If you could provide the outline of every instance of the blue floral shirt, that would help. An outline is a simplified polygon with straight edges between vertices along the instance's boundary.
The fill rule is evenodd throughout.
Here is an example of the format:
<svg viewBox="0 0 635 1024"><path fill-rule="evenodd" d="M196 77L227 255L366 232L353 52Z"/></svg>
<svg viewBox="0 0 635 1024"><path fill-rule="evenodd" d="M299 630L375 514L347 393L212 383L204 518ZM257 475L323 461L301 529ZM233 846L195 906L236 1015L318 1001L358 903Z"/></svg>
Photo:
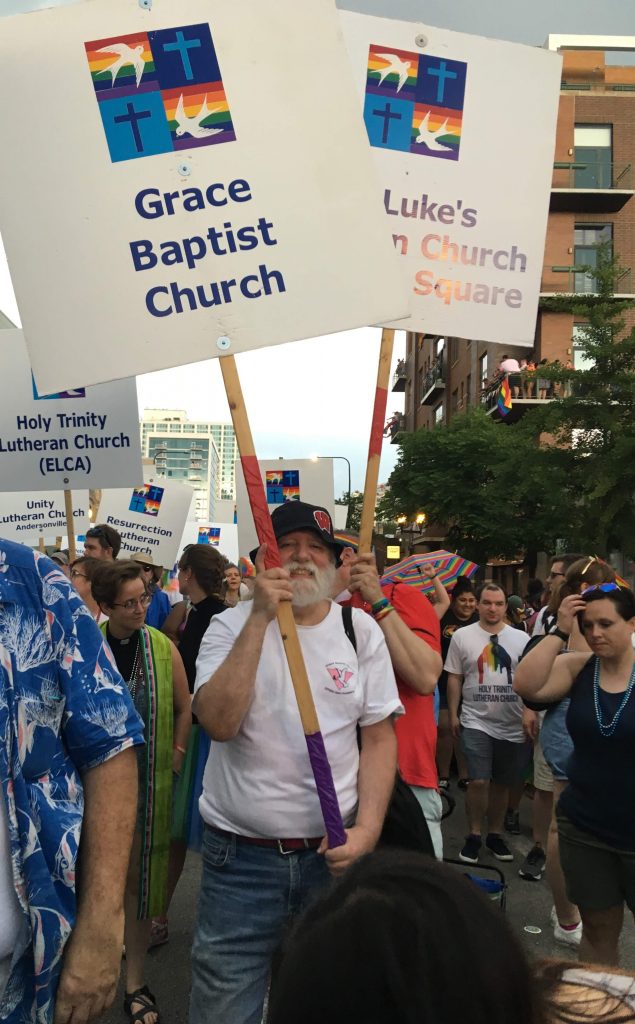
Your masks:
<svg viewBox="0 0 635 1024"><path fill-rule="evenodd" d="M23 546L0 540L0 796L6 804L14 886L23 914L22 932L12 960L12 969L4 995L0 995L0 1020L16 1024L49 1024L52 1018L64 947L76 920L75 871L81 832L83 805L81 774L134 745L143 743L143 725L92 616L59 568L47 558Z"/></svg>

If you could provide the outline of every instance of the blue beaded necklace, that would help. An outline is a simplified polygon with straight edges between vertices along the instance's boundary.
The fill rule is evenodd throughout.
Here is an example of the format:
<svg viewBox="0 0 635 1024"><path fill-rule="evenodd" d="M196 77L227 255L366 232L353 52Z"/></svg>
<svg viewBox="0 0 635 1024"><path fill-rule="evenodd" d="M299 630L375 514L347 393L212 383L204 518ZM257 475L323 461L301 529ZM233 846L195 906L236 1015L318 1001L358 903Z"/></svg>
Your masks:
<svg viewBox="0 0 635 1024"><path fill-rule="evenodd" d="M602 719L602 713L599 700L600 680L600 659L596 657L595 661L594 678L593 684L594 690L594 702L596 719L601 735L605 737L611 737L615 732L621 716L635 686L635 661L631 672L628 685L620 705L613 718L609 723L605 724Z"/></svg>

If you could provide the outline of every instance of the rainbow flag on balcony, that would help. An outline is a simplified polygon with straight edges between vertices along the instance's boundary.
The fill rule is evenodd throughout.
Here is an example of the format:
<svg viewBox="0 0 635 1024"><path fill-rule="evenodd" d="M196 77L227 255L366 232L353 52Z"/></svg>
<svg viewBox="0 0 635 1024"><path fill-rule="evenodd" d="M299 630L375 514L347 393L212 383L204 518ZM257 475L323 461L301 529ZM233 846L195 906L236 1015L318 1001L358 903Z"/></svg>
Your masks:
<svg viewBox="0 0 635 1024"><path fill-rule="evenodd" d="M506 375L502 382L498 396L497 405L500 415L504 417L509 413L512 408L512 399L510 386L508 377Z"/></svg>

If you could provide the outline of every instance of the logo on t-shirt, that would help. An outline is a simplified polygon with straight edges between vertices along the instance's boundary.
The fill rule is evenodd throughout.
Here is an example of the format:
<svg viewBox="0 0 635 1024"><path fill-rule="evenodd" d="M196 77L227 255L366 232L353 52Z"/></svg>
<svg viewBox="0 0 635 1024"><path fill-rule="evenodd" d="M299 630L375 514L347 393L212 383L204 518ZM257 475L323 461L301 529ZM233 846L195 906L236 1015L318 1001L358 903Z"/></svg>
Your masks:
<svg viewBox="0 0 635 1024"><path fill-rule="evenodd" d="M479 687L484 681L484 670L486 667L493 672L502 672L506 671L508 685L512 685L512 662L509 654L497 641L488 643L477 659Z"/></svg>
<svg viewBox="0 0 635 1024"><path fill-rule="evenodd" d="M336 689L328 686L325 688L331 692L340 693L350 693L354 691L351 682L354 677L354 671L347 663L329 663L326 668Z"/></svg>

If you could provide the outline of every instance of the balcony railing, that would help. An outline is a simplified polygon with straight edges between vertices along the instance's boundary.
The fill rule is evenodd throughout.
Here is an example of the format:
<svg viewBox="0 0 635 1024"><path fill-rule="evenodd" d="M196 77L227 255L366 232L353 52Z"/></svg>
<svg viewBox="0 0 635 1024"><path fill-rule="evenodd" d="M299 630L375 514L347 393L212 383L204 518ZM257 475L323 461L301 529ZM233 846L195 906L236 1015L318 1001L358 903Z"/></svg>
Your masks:
<svg viewBox="0 0 635 1024"><path fill-rule="evenodd" d="M632 164L620 164L591 161L577 161L571 162L554 162L553 188L560 189L565 188L570 189L633 190L633 175Z"/></svg>
<svg viewBox="0 0 635 1024"><path fill-rule="evenodd" d="M481 404L488 413L498 412L498 401L502 383L507 375L512 399L512 408L504 418L507 422L514 422L529 408L569 396L575 391L575 371L571 371L571 375L556 382L541 375L540 367L534 371L522 371L498 376L481 390Z"/></svg>
<svg viewBox="0 0 635 1024"><path fill-rule="evenodd" d="M406 386L407 378L406 363L403 359L398 362L395 372L393 376L392 389L393 392L404 392Z"/></svg>
<svg viewBox="0 0 635 1024"><path fill-rule="evenodd" d="M544 268L540 296L561 295L598 295L597 277L586 268L571 266L553 266L549 268ZM631 268L627 268L618 273L613 282L613 293L616 298L633 295L632 278Z"/></svg>
<svg viewBox="0 0 635 1024"><path fill-rule="evenodd" d="M601 213L616 212L623 208L635 193L633 186L633 169L631 164L618 164L600 161L576 160L572 162L555 162L554 167L550 200L550 210L558 212L576 212Z"/></svg>
<svg viewBox="0 0 635 1024"><path fill-rule="evenodd" d="M397 443L398 435L404 431L405 427L405 416L402 414L395 413L387 422L384 429L384 436L390 438L390 443Z"/></svg>
<svg viewBox="0 0 635 1024"><path fill-rule="evenodd" d="M428 372L423 380L422 389L421 405L425 405L429 404L436 399L438 391L445 389L444 368L443 352L437 358L435 363Z"/></svg>

